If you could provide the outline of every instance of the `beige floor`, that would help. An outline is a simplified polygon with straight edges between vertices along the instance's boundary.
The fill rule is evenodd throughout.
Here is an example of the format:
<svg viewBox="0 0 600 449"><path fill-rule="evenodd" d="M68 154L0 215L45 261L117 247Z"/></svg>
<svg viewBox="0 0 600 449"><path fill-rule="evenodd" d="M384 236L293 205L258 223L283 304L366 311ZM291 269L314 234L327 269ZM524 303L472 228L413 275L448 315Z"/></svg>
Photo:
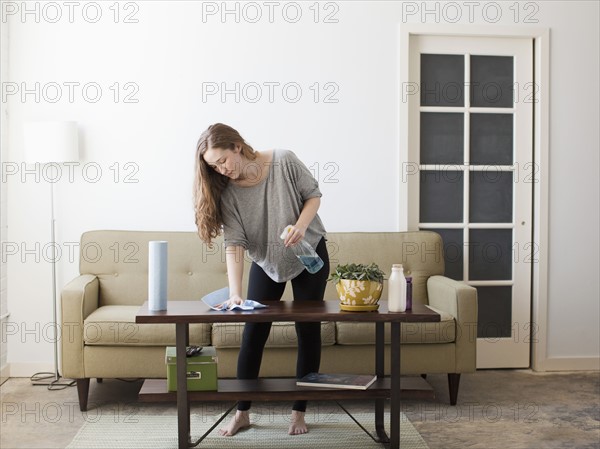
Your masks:
<svg viewBox="0 0 600 449"><path fill-rule="evenodd" d="M542 374L524 370L486 370L462 376L457 407L448 406L446 376L430 375L428 380L435 390L437 399L428 401L404 400L403 410L431 448L500 448L600 448L600 372ZM31 386L28 379L10 379L0 387L1 414L0 425L0 448L63 448L70 442L85 420L93 420L101 416L111 416L118 422L134 419L139 414L176 414L175 405L138 403L136 397L142 382L126 382L106 379L102 384L91 383L90 408L87 413L80 413L77 403L77 393L74 387L59 391L49 391L43 386ZM308 413L323 415L342 412L333 402L310 403ZM289 403L255 403L255 410L272 413L289 414ZM225 404L214 403L204 404L193 405L192 413L214 415L225 408ZM351 412L370 411L371 402L345 402Z"/></svg>

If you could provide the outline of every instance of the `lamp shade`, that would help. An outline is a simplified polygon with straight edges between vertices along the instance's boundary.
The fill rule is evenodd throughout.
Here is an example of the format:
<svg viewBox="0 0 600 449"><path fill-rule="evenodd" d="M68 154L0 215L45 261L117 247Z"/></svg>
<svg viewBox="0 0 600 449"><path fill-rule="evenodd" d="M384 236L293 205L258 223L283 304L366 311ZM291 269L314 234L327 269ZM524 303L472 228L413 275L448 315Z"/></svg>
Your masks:
<svg viewBox="0 0 600 449"><path fill-rule="evenodd" d="M27 163L72 162L78 161L78 142L77 123L73 121L36 121L23 123L24 138L25 160Z"/></svg>

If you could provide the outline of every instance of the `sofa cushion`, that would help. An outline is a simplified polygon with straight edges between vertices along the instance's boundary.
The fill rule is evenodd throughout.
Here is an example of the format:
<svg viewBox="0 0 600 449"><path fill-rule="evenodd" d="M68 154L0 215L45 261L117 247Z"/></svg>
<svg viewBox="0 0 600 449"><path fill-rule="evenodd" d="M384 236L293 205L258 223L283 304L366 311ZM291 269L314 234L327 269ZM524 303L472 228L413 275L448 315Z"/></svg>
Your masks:
<svg viewBox="0 0 600 449"><path fill-rule="evenodd" d="M212 344L218 348L238 348L241 344L244 323L214 323L212 326ZM297 347L297 337L294 322L273 322L267 342L265 347L284 348ZM322 346L330 346L335 344L335 324L332 322L321 322L321 332Z"/></svg>
<svg viewBox="0 0 600 449"><path fill-rule="evenodd" d="M456 335L456 326L454 318L449 314L430 306L426 306L440 314L440 322L432 323L401 323L401 340L403 344L440 343L450 343L455 341ZM336 325L337 334L336 339L337 343L343 345L358 345L375 344L375 327L374 323L337 322ZM385 323L385 343L390 345L391 339L391 326Z"/></svg>
<svg viewBox="0 0 600 449"><path fill-rule="evenodd" d="M120 346L160 346L175 345L175 324L135 324L135 318L140 306L129 306L113 305L100 307L90 314L84 321L84 344L89 345ZM205 346L210 345L210 324L191 324L189 328L190 344Z"/></svg>

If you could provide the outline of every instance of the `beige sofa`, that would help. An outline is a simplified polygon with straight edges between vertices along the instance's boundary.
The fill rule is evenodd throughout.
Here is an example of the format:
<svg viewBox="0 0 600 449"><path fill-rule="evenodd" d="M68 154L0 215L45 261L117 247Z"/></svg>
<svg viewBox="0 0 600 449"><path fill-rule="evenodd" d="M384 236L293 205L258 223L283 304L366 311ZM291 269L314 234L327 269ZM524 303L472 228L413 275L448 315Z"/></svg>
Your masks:
<svg viewBox="0 0 600 449"><path fill-rule="evenodd" d="M175 344L175 325L135 324L136 311L147 298L148 242L154 240L168 240L168 300L199 300L205 294L227 285L225 258L221 239L217 239L211 247L204 244L194 232L92 231L81 235L79 275L63 288L61 297L62 345L62 376L77 379L80 408L86 411L90 378L166 378L165 346ZM359 262L376 262L388 275L393 263L403 263L407 274L413 277L413 301L424 303L441 314L441 323L406 323L402 325L401 374L447 373L451 405L456 403L460 373L475 371L476 364L477 289L445 277L441 237L432 231L394 233L329 233L327 237L332 271L338 263ZM342 323L324 322L321 327L323 344L321 372L374 373L374 325L369 323ZM234 377L243 324L190 325L190 343L203 346L214 345L219 355L218 372L220 377ZM295 375L296 337L293 322L274 323L265 351L260 375L264 377L291 377ZM325 299L337 301L334 285L328 283ZM287 287L283 299L291 300L291 288ZM389 373L389 350L386 362L386 373ZM245 263L245 282L250 263ZM389 343L389 327L385 339ZM382 297L387 295L385 285Z"/></svg>

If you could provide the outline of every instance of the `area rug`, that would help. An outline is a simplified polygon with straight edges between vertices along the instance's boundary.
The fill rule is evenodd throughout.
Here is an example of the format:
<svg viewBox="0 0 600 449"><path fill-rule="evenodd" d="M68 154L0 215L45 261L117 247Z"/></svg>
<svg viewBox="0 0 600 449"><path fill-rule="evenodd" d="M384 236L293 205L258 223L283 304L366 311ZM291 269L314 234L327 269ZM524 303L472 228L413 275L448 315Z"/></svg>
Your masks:
<svg viewBox="0 0 600 449"><path fill-rule="evenodd" d="M312 416L307 412L306 419L309 426L308 434L291 436L287 434L289 422L283 415L251 415L252 425L233 437L222 437L218 435L218 428L199 444L198 448L215 449L223 448L266 449L296 448L300 449L320 447L354 449L380 448L384 446L376 443L345 414L332 414ZM136 415L121 419L107 415L85 422L82 427L67 448L76 449L163 449L177 448L177 416ZM401 419L401 448L406 449L427 449L428 447L420 435L403 413ZM217 417L209 416L191 415L192 440L196 440L213 425ZM358 413L353 416L369 431L374 431L374 414ZM389 424L389 417L386 413L385 422Z"/></svg>

